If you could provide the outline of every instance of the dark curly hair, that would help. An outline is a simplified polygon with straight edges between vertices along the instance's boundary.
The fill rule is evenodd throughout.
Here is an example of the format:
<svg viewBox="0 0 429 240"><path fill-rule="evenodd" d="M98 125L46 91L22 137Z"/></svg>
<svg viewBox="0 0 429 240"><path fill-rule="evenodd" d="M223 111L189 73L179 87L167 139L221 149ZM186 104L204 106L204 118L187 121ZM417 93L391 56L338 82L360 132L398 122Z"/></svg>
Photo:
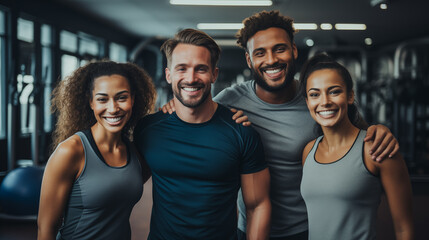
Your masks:
<svg viewBox="0 0 429 240"><path fill-rule="evenodd" d="M238 45L247 51L247 43L250 38L255 35L258 31L265 30L272 27L280 28L285 30L289 37L292 44L294 40L294 34L296 31L293 26L293 19L285 16L280 15L279 11L274 10L272 11L263 11L255 14L243 20L244 27L237 32L236 36Z"/></svg>
<svg viewBox="0 0 429 240"><path fill-rule="evenodd" d="M138 120L153 110L154 103L156 96L154 85L151 78L143 69L132 63L118 63L104 60L102 61L92 62L75 70L72 74L57 84L52 93L52 100L51 111L56 114L57 118L56 126L53 132L53 139L52 150L60 143L78 131L87 129L94 125L96 121L93 111L90 107L90 101L92 98L92 93L94 86L94 79L103 76L109 76L115 74L121 75L127 79L131 90L131 94L134 98L134 104L132 108L132 115L122 131L123 135L129 139L131 139L133 129Z"/></svg>

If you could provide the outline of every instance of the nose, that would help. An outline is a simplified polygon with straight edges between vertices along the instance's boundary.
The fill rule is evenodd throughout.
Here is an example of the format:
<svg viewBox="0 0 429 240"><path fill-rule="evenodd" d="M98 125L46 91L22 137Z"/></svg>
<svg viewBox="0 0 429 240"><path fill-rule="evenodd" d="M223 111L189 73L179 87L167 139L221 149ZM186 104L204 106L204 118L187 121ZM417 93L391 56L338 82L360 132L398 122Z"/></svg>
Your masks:
<svg viewBox="0 0 429 240"><path fill-rule="evenodd" d="M321 97L321 102L323 106L329 105L331 102L328 94L322 94Z"/></svg>
<svg viewBox="0 0 429 240"><path fill-rule="evenodd" d="M107 111L110 113L114 113L117 112L118 108L118 105L116 101L112 100L110 101L109 102L107 107Z"/></svg>
<svg viewBox="0 0 429 240"><path fill-rule="evenodd" d="M192 70L187 71L186 80L187 83L191 83L191 84L198 81L196 80L198 79L196 71L192 69Z"/></svg>
<svg viewBox="0 0 429 240"><path fill-rule="evenodd" d="M276 55L276 54L271 51L267 51L266 57L267 55L266 61L267 65L272 65L278 61L278 59Z"/></svg>

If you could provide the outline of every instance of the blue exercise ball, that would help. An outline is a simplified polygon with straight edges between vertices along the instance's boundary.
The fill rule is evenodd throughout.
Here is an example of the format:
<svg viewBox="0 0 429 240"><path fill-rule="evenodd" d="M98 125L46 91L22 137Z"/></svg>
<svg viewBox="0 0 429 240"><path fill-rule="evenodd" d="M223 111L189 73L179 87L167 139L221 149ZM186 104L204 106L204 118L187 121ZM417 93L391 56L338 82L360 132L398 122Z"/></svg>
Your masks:
<svg viewBox="0 0 429 240"><path fill-rule="evenodd" d="M18 216L37 215L38 211L41 185L44 170L42 168L34 167L24 167L20 168L17 168L9 172L3 180L0 186L0 212L6 214Z"/></svg>

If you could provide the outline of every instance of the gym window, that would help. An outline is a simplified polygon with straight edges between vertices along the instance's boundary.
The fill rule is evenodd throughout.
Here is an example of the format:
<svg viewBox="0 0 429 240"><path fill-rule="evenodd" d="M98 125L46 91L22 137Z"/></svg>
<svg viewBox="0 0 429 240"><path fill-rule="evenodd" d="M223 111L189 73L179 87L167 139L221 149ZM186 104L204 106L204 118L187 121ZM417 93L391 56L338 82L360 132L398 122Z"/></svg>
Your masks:
<svg viewBox="0 0 429 240"><path fill-rule="evenodd" d="M6 90L7 86L6 83L5 58L6 54L5 43L5 14L4 12L0 10L0 139L4 139L6 136Z"/></svg>

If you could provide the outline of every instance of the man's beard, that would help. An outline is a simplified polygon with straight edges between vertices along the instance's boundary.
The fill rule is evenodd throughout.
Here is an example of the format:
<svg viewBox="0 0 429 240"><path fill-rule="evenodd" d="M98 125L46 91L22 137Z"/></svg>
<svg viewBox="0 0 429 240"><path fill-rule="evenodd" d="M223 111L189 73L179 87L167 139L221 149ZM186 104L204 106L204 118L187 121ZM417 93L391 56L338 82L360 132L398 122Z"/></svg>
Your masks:
<svg viewBox="0 0 429 240"><path fill-rule="evenodd" d="M286 70L286 74L284 82L280 85L276 86L270 86L264 78L259 72L254 69L253 64L251 67L251 71L254 79L257 85L261 87L263 89L269 92L274 92L287 88L290 83L294 80L295 70L295 62L293 59L292 62L288 65L287 66ZM276 64L264 67L265 68L275 68L280 66L283 65L278 63Z"/></svg>
<svg viewBox="0 0 429 240"><path fill-rule="evenodd" d="M179 89L183 88L182 87L181 85L177 86L177 88L173 88L173 95L185 106L191 108L196 108L200 106L206 100L209 95L211 90L210 87L206 88L204 87L206 86L201 84L195 83L197 84L187 85L185 86L188 87L200 87L203 89L205 88L205 90L203 93L203 94L199 100L195 101L190 100L186 101L181 94Z"/></svg>

